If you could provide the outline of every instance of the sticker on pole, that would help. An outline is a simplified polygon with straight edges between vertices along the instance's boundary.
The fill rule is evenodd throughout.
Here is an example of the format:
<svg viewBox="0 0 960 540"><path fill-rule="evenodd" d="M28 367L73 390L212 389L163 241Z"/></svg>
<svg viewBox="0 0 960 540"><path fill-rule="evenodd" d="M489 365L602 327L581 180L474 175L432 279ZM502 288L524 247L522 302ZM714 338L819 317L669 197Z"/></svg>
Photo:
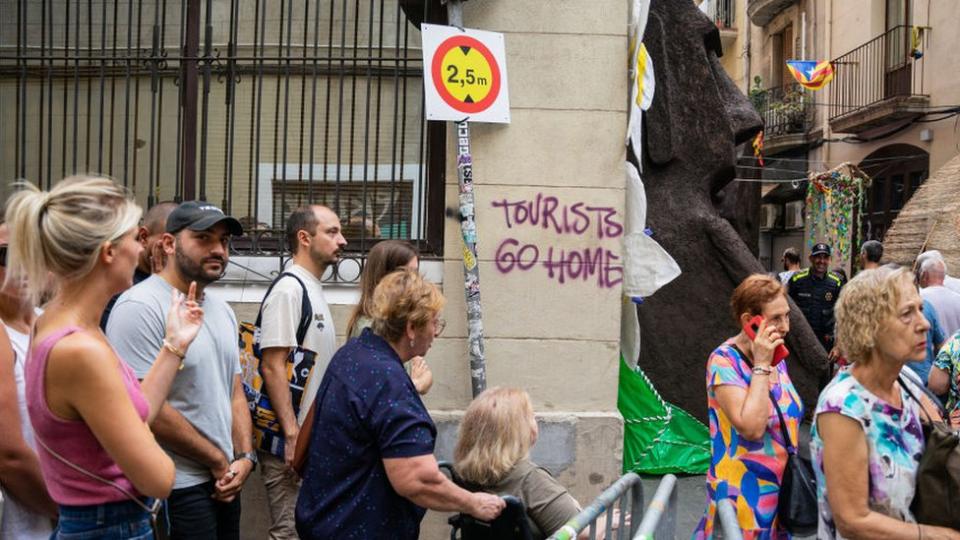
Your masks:
<svg viewBox="0 0 960 540"><path fill-rule="evenodd" d="M499 33L437 25L421 24L422 33L426 116L427 120L460 121L467 119L472 122L510 123L510 116L503 35Z"/></svg>

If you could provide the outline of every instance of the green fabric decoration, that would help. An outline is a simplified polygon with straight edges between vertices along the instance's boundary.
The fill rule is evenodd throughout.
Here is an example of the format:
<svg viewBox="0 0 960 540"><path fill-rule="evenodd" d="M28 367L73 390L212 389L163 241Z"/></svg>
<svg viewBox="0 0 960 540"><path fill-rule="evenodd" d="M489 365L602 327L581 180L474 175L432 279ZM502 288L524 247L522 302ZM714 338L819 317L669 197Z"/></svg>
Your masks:
<svg viewBox="0 0 960 540"><path fill-rule="evenodd" d="M669 473L705 474L710 464L711 446L708 428L702 423L684 410L665 402L639 367L634 372L621 356L619 376L618 408L624 419L624 440L623 471L655 475L661 475Z"/></svg>

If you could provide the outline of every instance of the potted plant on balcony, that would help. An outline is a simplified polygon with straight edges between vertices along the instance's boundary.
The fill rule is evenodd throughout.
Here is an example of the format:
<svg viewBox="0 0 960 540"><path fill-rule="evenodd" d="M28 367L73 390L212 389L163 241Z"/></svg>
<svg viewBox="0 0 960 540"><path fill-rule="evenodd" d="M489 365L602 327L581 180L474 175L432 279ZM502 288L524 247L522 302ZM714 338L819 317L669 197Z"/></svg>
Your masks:
<svg viewBox="0 0 960 540"><path fill-rule="evenodd" d="M767 103L767 90L762 87L762 83L763 81L761 76L757 75L753 79L754 86L749 90L748 97L758 113L762 115Z"/></svg>
<svg viewBox="0 0 960 540"><path fill-rule="evenodd" d="M782 98L770 104L770 108L778 120L777 124L781 125L784 132L789 133L793 133L804 132L806 127L806 100L803 92L795 87L789 87L784 93Z"/></svg>

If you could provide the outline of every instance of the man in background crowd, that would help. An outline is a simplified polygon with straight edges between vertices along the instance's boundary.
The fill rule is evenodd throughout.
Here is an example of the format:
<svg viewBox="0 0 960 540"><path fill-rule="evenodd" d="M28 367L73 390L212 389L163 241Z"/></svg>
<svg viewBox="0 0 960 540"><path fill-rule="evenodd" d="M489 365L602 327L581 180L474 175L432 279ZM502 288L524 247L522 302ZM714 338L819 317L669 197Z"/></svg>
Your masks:
<svg viewBox="0 0 960 540"><path fill-rule="evenodd" d="M336 263L345 244L338 215L325 206L314 205L297 208L287 219L286 238L291 254L292 263L276 281L261 306L260 340L259 345L262 352L261 371L267 396L281 431L265 430L262 436L271 450L257 449L262 466L261 474L267 494L271 518L270 540L297 539L294 514L300 483L291 468L298 435L328 365L336 350L336 335L331 314L324 296L321 278L328 266ZM303 314L304 304L310 308L307 331L298 340L298 330ZM292 361L296 384L292 384L288 369L288 359ZM311 364L307 374L302 373L305 360ZM268 440L279 435L283 440ZM297 386L299 391L293 392L291 386ZM302 302L305 293L309 302Z"/></svg>
<svg viewBox="0 0 960 540"><path fill-rule="evenodd" d="M883 255L883 247L882 243L876 240L868 240L861 245L860 256L861 265L864 270L879 268L881 259Z"/></svg>
<svg viewBox="0 0 960 540"><path fill-rule="evenodd" d="M175 485L167 503L171 540L239 540L240 504L239 493L246 479L257 463L257 454L253 452L251 419L240 377L237 319L230 305L205 290L207 286L221 278L228 262L229 236L243 233L240 223L211 204L199 201L181 203L169 216L161 242L166 258L164 269L123 293L118 300L108 323L107 335L120 357L130 365L139 378L146 375L160 349L169 346L164 337L165 322L174 290L186 295L192 281L196 283L196 297L204 312L204 325L183 357L182 367L173 383L166 402L150 427L161 445L172 456L176 469Z"/></svg>
<svg viewBox="0 0 960 540"><path fill-rule="evenodd" d="M938 316L945 335L949 337L960 328L960 294L951 290L944 285L946 274L946 266L943 260L932 257L924 260L920 266L919 279L921 288L920 293L922 298L932 304Z"/></svg>
<svg viewBox="0 0 960 540"><path fill-rule="evenodd" d="M169 215L178 205L173 202L161 202L150 208L144 215L140 226L137 232L137 239L144 248L139 257L138 264L134 272L132 285L136 285L151 275L162 270L165 262L165 258L160 241L165 231L166 222ZM103 313L100 323L101 329L106 333L107 323L112 309L120 295L117 295L109 301Z"/></svg>
<svg viewBox="0 0 960 540"><path fill-rule="evenodd" d="M781 260L784 270L778 274L779 279L781 283L786 284L788 283L793 274L800 270L800 255L797 249L789 246L783 253Z"/></svg>

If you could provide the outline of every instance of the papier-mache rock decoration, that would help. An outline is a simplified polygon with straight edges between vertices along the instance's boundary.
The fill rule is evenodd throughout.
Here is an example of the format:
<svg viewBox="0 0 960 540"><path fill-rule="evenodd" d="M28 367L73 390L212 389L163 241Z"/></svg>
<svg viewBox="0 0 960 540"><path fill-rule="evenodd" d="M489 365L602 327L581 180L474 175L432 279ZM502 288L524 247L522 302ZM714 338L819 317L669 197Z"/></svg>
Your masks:
<svg viewBox="0 0 960 540"><path fill-rule="evenodd" d="M645 190L637 164L627 161L626 166L624 252L621 325L621 365L619 375L618 407L625 420L623 470L657 474L674 472L703 473L709 462L709 433L704 425L674 405L665 402L637 364L640 352L640 329L636 311L643 300L680 275L680 269L676 262L653 238L653 231L646 226L647 203ZM631 4L629 77L631 90L626 144L634 156L640 155L642 146L642 112L652 104L655 90L655 70L642 39L649 8L649 0L636 0Z"/></svg>
<svg viewBox="0 0 960 540"><path fill-rule="evenodd" d="M630 95L628 133L627 196L628 220L634 220L626 230L621 332L621 366L618 405L625 422L624 469L648 473L705 472L710 460L709 432L703 422L707 420L705 364L710 352L738 330L728 308L733 289L748 275L766 271L719 208L737 208L738 190L723 190L733 179L738 145L751 142L761 128L761 120L748 99L726 75L718 60L722 48L716 25L692 3L669 0L634 0L631 5L630 36ZM814 405L818 376L826 369L827 357L799 310L793 305L788 340L790 373L808 409Z"/></svg>

